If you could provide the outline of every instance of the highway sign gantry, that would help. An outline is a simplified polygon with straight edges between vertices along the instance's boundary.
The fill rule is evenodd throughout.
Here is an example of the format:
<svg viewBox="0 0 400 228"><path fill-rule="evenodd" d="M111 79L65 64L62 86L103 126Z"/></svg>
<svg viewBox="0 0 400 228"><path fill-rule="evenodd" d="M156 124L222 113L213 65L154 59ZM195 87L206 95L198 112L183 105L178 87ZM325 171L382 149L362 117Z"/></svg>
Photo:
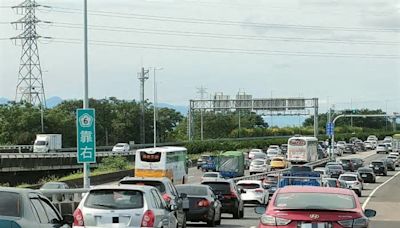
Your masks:
<svg viewBox="0 0 400 228"><path fill-rule="evenodd" d="M95 109L77 109L77 116L76 120L77 124L77 163L96 163L96 144L95 121Z"/></svg>

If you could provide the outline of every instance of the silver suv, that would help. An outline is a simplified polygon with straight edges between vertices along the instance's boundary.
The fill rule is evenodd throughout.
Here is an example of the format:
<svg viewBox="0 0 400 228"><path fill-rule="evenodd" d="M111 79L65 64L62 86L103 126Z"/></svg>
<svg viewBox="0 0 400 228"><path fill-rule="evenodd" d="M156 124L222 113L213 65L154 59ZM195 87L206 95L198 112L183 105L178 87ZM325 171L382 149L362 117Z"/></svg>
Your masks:
<svg viewBox="0 0 400 228"><path fill-rule="evenodd" d="M340 181L345 181L348 188L354 190L358 197L361 197L362 195L363 185L363 181L361 177L358 173L343 173L345 174L341 174L338 179Z"/></svg>
<svg viewBox="0 0 400 228"><path fill-rule="evenodd" d="M155 187L135 185L125 185L121 186L101 186L93 188L84 197L78 206L74 213L74 221L73 228L96 227L114 227L116 224L119 227L148 227L173 228L177 227L177 220L174 215L174 211L177 207L173 205L167 206L160 193Z"/></svg>

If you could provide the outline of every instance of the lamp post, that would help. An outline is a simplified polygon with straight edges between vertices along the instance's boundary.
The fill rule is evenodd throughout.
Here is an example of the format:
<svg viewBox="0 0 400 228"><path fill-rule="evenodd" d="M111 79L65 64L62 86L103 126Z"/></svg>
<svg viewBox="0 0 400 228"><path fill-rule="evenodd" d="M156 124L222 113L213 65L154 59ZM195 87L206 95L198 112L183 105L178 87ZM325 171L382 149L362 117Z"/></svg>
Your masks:
<svg viewBox="0 0 400 228"><path fill-rule="evenodd" d="M158 68L154 67L153 70L154 79L153 80L153 94L154 92L153 99L153 145L154 149L156 147L157 139L157 124L156 120L157 114L156 116L157 106L156 108L157 102L157 90L156 75L156 71L159 70L163 70L163 68Z"/></svg>

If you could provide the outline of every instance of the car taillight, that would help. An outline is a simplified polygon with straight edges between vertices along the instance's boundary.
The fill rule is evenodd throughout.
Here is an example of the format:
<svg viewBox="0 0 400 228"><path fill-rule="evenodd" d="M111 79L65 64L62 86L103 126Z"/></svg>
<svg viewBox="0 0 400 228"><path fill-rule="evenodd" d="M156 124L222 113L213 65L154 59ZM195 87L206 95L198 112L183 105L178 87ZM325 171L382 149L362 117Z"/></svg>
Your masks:
<svg viewBox="0 0 400 228"><path fill-rule="evenodd" d="M171 201L171 197L167 194L163 194L163 196L162 196L165 201L169 203Z"/></svg>
<svg viewBox="0 0 400 228"><path fill-rule="evenodd" d="M342 227L347 228L356 228L367 227L368 225L368 219L364 217L362 217L357 219L351 220L346 220L338 221L338 222Z"/></svg>
<svg viewBox="0 0 400 228"><path fill-rule="evenodd" d="M197 205L200 207L207 207L211 204L210 203L208 200L204 199L199 201L198 201Z"/></svg>
<svg viewBox="0 0 400 228"><path fill-rule="evenodd" d="M84 221L82 211L78 208L74 211L73 215L74 219L73 225L76 226L84 226Z"/></svg>
<svg viewBox="0 0 400 228"><path fill-rule="evenodd" d="M261 189L255 189L255 192L259 193L263 193L264 191Z"/></svg>
<svg viewBox="0 0 400 228"><path fill-rule="evenodd" d="M142 219L141 226L142 227L152 227L154 226L155 218L153 211L149 210L147 210L144 214Z"/></svg>
<svg viewBox="0 0 400 228"><path fill-rule="evenodd" d="M291 220L280 218L264 214L263 213L260 220L262 224L272 226L284 226L288 225L291 221Z"/></svg>
<svg viewBox="0 0 400 228"><path fill-rule="evenodd" d="M239 198L238 197L237 193L233 190L231 190L230 197L230 198L234 198L233 199L235 198Z"/></svg>

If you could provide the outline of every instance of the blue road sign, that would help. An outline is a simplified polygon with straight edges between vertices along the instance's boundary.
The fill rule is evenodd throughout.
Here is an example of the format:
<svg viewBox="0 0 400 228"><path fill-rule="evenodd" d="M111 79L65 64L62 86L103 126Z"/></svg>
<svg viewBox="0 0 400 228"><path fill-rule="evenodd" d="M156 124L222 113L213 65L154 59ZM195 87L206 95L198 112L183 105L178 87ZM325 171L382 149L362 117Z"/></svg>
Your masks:
<svg viewBox="0 0 400 228"><path fill-rule="evenodd" d="M327 123L326 128L326 133L328 136L332 136L334 132L334 126L332 122L328 122L330 123Z"/></svg>
<svg viewBox="0 0 400 228"><path fill-rule="evenodd" d="M95 109L77 109L77 119L76 117L77 125L77 163L96 163L96 145L95 122Z"/></svg>

